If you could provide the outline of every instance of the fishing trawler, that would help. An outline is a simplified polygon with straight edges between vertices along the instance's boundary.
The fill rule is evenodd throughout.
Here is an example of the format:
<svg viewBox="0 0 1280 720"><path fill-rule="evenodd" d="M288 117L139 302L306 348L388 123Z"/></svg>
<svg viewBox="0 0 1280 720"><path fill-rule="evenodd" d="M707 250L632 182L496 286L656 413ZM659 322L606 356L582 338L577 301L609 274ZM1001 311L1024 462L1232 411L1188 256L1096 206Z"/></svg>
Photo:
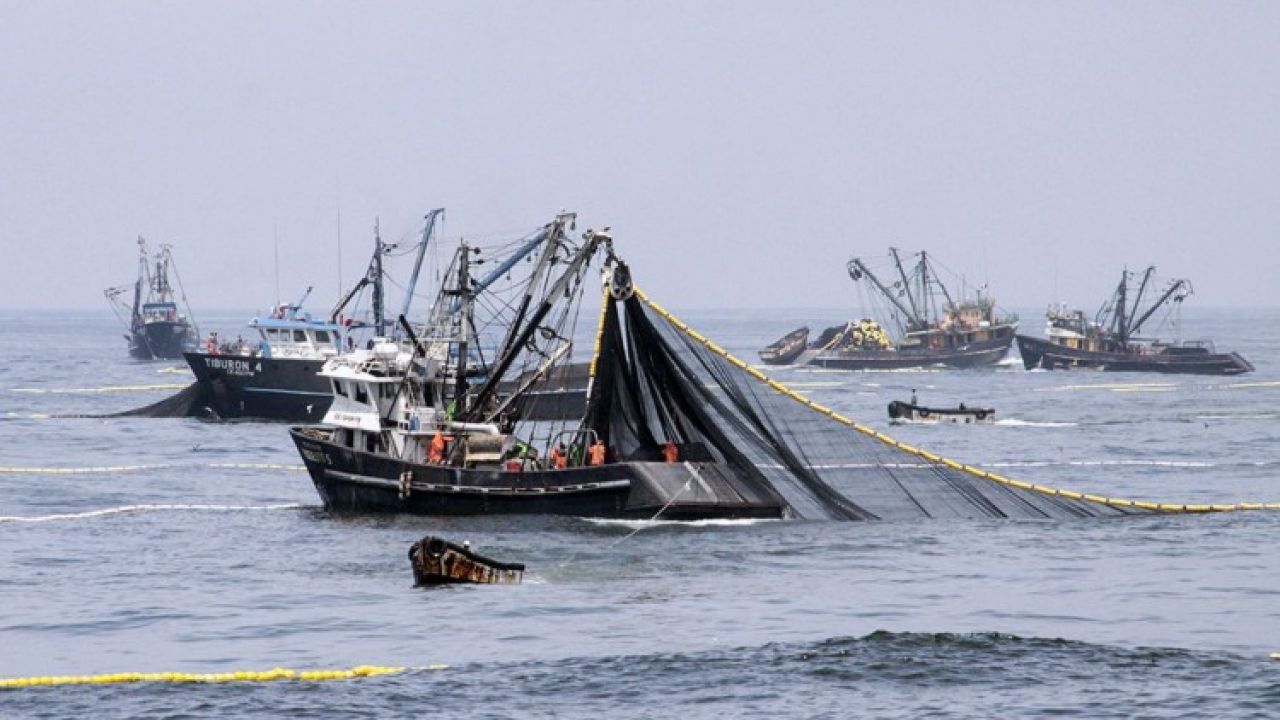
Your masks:
<svg viewBox="0 0 1280 720"><path fill-rule="evenodd" d="M801 361L822 368L865 370L939 366L966 368L992 365L1003 359L1011 347L1017 325L1017 316L999 314L994 298L977 288L974 297L955 296L942 281L927 252L918 252L918 260L909 272L905 267L898 249L889 248L893 267L899 279L891 283L883 282L862 259L852 258L846 266L852 281L871 287L873 294L887 302L886 314L897 324L899 339L895 342L880 322L867 318L846 324L844 328L829 330Z"/></svg>
<svg viewBox="0 0 1280 720"><path fill-rule="evenodd" d="M177 279L177 271L172 259L172 245L162 243L154 256L149 253L145 239L140 236L137 241L139 252L139 263L138 277L133 285L108 288L104 293L118 319L122 321L128 330L125 338L129 345L130 355L140 360L181 358L184 351L195 348L199 336L188 306L185 313L180 309L169 276L171 269ZM132 289L132 302L127 305L122 298ZM182 303L186 304L184 291Z"/></svg>
<svg viewBox="0 0 1280 720"><path fill-rule="evenodd" d="M588 230L575 245L566 232L572 216L559 216L550 229L552 241L543 247L495 359L479 377L468 363L475 342L475 289L470 278L469 250L464 243L456 255L422 338L400 319L411 346L379 341L371 348L329 360L320 374L333 384L334 400L323 424L291 428L291 434L324 505L330 509L441 514L535 513L637 518L661 516L671 519L782 517L787 505L758 471L737 468L672 428L650 430L631 399L629 432L643 432L643 438L621 435L625 423L611 424L625 393L601 386L629 372L619 363L642 362L623 353L601 353L599 347L619 334L618 306L633 293L627 266L615 257L608 232ZM573 342L566 329L582 297L584 276L596 255L603 255L609 278L584 414L574 421L538 424L519 417L518 400L555 366L571 362ZM513 373L525 382L504 398L497 389Z"/></svg>
<svg viewBox="0 0 1280 720"><path fill-rule="evenodd" d="M1131 287L1137 275L1125 269L1116 290L1091 321L1083 311L1070 309L1063 305L1051 306L1046 313L1046 340L1018 334L1017 343L1025 369L1089 369L1114 372L1148 372L1217 375L1233 375L1254 371L1254 366L1236 352L1219 353L1210 340L1180 340L1166 341L1139 336L1144 325L1164 309L1164 319L1176 328L1183 301L1194 292L1187 279L1171 279L1159 294L1148 296L1156 268L1150 265L1142 274L1135 293ZM1142 304L1149 297L1149 305Z"/></svg>
<svg viewBox="0 0 1280 720"><path fill-rule="evenodd" d="M183 354L201 389L200 413L223 419L260 419L294 422L316 422L323 418L333 400L329 382L318 375L326 360L354 348L354 333L368 326L378 336L385 336L388 326L385 315L384 258L393 247L384 242L375 225L373 254L365 275L341 298L326 319L316 319L302 309L311 288L296 303L279 305L266 316L254 317L248 325L252 342L221 343L213 334L202 349ZM409 313L425 253L444 209L434 209L427 214L421 238L414 249L415 259L400 314ZM372 290L372 324L343 318L355 297L367 288Z"/></svg>

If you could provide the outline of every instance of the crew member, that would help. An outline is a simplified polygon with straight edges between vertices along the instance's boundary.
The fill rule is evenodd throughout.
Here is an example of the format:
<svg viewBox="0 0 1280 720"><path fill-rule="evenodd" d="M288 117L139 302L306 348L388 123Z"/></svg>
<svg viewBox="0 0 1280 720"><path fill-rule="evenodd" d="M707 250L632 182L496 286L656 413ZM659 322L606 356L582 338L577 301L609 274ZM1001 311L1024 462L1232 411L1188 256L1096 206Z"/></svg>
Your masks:
<svg viewBox="0 0 1280 720"><path fill-rule="evenodd" d="M567 450L563 442L559 442L551 451L549 457L550 462L553 468L557 470L567 469L568 463L568 457Z"/></svg>
<svg viewBox="0 0 1280 720"><path fill-rule="evenodd" d="M598 439L590 446L588 459L591 466L599 466L605 464L606 452L606 447L602 440Z"/></svg>
<svg viewBox="0 0 1280 720"><path fill-rule="evenodd" d="M433 464L443 464L445 456L446 441L441 431L437 430L431 441L429 448L429 462Z"/></svg>
<svg viewBox="0 0 1280 720"><path fill-rule="evenodd" d="M915 406L918 404L916 390L912 388L911 393L911 405Z"/></svg>
<svg viewBox="0 0 1280 720"><path fill-rule="evenodd" d="M674 463L678 462L679 456L679 452L675 443L668 441L663 447L662 452L665 462L670 463Z"/></svg>

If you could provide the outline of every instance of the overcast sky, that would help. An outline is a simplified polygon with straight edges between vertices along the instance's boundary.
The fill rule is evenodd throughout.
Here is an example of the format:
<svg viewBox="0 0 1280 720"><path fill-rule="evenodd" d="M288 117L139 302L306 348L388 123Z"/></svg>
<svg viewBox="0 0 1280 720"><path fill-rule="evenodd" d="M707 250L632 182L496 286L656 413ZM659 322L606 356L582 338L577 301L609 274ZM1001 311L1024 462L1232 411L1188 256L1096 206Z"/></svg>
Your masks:
<svg viewBox="0 0 1280 720"><path fill-rule="evenodd" d="M267 307L275 298L272 241L278 235L283 292L314 283L322 307L337 295L339 241L347 281L365 264L375 216L389 238L408 237L431 207L447 207L446 235L514 235L544 223L563 207L580 211L580 227L610 225L641 286L670 307L841 307L857 297L843 267L849 255L883 256L886 247L926 248L953 269L987 279L1003 306L1038 306L1057 299L1096 309L1124 266L1158 265L1163 276L1191 276L1198 306L1276 305L1280 256L1280 3L652 2L102 2L0 2L0 307L105 307L101 289L133 280L136 235L171 243L195 309Z"/></svg>

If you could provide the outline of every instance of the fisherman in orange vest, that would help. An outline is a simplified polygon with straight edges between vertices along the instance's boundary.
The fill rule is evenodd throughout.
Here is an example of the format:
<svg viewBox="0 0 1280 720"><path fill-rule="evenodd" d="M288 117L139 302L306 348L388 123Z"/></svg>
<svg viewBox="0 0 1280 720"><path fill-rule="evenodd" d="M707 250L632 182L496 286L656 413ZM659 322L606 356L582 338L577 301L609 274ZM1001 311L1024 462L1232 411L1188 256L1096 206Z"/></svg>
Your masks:
<svg viewBox="0 0 1280 720"><path fill-rule="evenodd" d="M678 457L679 455L677 446L672 442L668 441L663 447L662 452L664 459L667 463L674 463L678 461Z"/></svg>
<svg viewBox="0 0 1280 720"><path fill-rule="evenodd" d="M568 455L564 443L561 442L550 452L549 459L553 468L557 470L567 469L568 463Z"/></svg>
<svg viewBox="0 0 1280 720"><path fill-rule="evenodd" d="M588 457L590 466L599 466L605 464L606 454L606 447L602 440L597 439L590 447Z"/></svg>
<svg viewBox="0 0 1280 720"><path fill-rule="evenodd" d="M431 441L429 449L429 462L433 464L442 464L444 461L446 444L445 439L441 431L437 430Z"/></svg>

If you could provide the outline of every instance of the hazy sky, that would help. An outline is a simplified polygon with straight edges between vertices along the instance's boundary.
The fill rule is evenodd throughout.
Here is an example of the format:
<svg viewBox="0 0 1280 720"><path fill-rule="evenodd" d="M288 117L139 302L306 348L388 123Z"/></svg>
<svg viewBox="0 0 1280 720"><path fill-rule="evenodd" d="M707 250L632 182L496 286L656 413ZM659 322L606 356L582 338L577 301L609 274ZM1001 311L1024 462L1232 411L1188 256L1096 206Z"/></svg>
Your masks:
<svg viewBox="0 0 1280 720"><path fill-rule="evenodd" d="M519 234L572 207L587 225L610 225L641 286L670 307L843 306L856 297L843 265L850 255L882 255L887 245L929 249L951 268L987 278L1003 306L1038 306L1058 298L1096 309L1125 264L1193 278L1197 305L1277 304L1280 222L1280 2L1101 3L535 2L0 2L0 307L105 307L101 290L133 279L135 235L172 243L194 307L265 307L275 299L271 238L278 232L283 292L314 283L321 308L337 295L339 230L348 281L364 266L375 216L392 239L412 233L429 207L447 207L446 236Z"/></svg>

